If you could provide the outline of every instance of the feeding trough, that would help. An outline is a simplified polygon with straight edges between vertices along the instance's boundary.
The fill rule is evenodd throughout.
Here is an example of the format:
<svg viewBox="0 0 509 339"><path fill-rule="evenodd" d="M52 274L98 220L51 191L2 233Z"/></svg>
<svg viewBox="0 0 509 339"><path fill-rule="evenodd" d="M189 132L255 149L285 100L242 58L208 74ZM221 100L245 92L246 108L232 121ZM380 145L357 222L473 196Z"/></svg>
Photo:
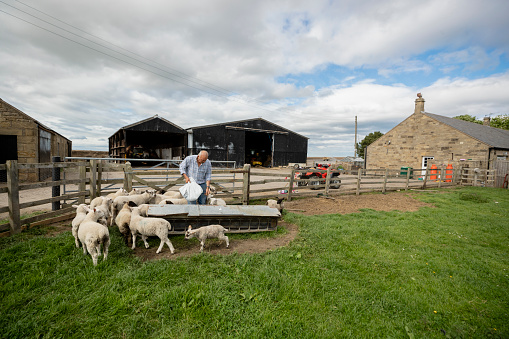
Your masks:
<svg viewBox="0 0 509 339"><path fill-rule="evenodd" d="M281 216L280 212L276 209L267 206L255 205L244 205L212 206L206 205L173 205L149 205L148 214L149 217L160 217L170 222L172 226L172 230L169 234L184 234L189 224L194 228L214 224L219 224L226 228L230 233L243 233L267 231L272 231L277 229L277 223Z"/></svg>

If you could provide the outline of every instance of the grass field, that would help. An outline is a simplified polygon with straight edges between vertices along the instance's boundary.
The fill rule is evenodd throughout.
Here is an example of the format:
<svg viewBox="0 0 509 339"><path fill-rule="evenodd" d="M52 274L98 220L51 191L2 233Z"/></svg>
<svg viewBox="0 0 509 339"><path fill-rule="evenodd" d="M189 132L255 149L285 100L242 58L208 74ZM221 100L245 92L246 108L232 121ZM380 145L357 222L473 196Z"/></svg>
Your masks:
<svg viewBox="0 0 509 339"><path fill-rule="evenodd" d="M216 256L204 253L174 260L140 261L124 246L117 230L111 228L112 244L108 260L94 267L89 256L83 256L81 249L76 248L70 230L55 237L45 237L45 229L34 229L13 237L0 239L0 338L48 338L71 337L106 338L339 338L509 338L509 191L489 188L462 188L420 193L417 198L436 206L423 208L417 212L377 212L369 210L347 215L305 216L287 213L284 220L299 225L300 235L287 247L259 254ZM279 236L263 234L259 235L231 235L231 242L242 237ZM183 235L171 239L177 251L183 240ZM160 240L154 239L149 242L154 251Z"/></svg>

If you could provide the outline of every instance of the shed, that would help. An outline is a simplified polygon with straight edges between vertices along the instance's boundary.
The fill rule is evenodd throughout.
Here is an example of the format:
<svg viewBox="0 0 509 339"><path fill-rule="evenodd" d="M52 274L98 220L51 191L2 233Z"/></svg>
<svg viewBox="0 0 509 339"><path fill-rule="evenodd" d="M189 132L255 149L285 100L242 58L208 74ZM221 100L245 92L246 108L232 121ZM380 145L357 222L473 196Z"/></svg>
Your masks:
<svg viewBox="0 0 509 339"><path fill-rule="evenodd" d="M160 116L156 115L152 117L120 128L116 133L109 137L109 152L111 157L116 158L137 158L141 159L145 158L156 159L183 159L186 154L187 131Z"/></svg>
<svg viewBox="0 0 509 339"><path fill-rule="evenodd" d="M290 163L305 163L307 159L308 138L261 118L250 119L203 126L194 127L187 129L188 137L188 154L195 154L202 149L208 151L210 160L223 161L235 161L237 166L242 166L246 164L257 165L267 167L286 166Z"/></svg>
<svg viewBox="0 0 509 339"><path fill-rule="evenodd" d="M53 130L1 99L0 100L0 144L2 147L0 154L0 164L5 164L7 160L17 160L21 163L44 163L51 162L53 156L60 156L62 160L65 157L71 156L72 148L72 141ZM24 169L19 171L19 181L42 181L52 176L51 169ZM0 171L0 182L6 182L6 171Z"/></svg>

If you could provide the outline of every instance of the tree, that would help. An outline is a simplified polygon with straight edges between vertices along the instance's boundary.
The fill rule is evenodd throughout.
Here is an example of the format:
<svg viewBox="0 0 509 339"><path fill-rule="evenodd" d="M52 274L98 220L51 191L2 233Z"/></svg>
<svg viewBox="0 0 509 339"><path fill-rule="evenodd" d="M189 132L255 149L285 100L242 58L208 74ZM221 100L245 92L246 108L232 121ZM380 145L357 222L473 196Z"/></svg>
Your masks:
<svg viewBox="0 0 509 339"><path fill-rule="evenodd" d="M484 123L480 120L477 120L475 116L472 116L468 114L463 114L465 115L460 115L453 118L457 119L462 120L479 124L480 124Z"/></svg>
<svg viewBox="0 0 509 339"><path fill-rule="evenodd" d="M379 131L376 131L369 134L360 142L356 144L357 155L362 158L364 158L364 149L379 138L384 135L384 134Z"/></svg>
<svg viewBox="0 0 509 339"><path fill-rule="evenodd" d="M490 124L491 127L501 128L502 129L509 130L509 115L499 115L491 119Z"/></svg>

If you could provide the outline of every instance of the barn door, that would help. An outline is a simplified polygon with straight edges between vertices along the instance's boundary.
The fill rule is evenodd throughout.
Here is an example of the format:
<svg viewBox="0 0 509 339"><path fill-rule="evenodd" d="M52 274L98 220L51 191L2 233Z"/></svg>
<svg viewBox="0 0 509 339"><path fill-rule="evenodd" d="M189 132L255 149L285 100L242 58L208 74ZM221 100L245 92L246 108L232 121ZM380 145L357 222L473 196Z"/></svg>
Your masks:
<svg viewBox="0 0 509 339"><path fill-rule="evenodd" d="M17 135L0 135L0 145L2 145L2 150L0 153L0 164L5 164L7 160L18 160L17 153ZM0 170L0 182L7 182L6 170Z"/></svg>
<svg viewBox="0 0 509 339"><path fill-rule="evenodd" d="M51 133L41 129L39 129L39 162L42 163L51 162ZM52 172L50 168L46 169L39 169L39 181L42 181L52 176Z"/></svg>

